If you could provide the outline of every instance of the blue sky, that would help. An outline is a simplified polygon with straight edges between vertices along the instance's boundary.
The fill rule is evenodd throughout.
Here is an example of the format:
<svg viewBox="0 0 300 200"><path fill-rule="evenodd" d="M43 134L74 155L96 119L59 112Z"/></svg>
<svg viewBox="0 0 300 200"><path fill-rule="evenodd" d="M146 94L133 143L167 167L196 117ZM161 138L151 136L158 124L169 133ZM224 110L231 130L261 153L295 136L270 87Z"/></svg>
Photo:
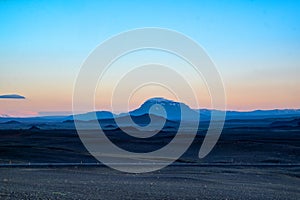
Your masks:
<svg viewBox="0 0 300 200"><path fill-rule="evenodd" d="M35 113L47 111L70 111L71 107L73 83L83 61L94 48L108 38L121 32L136 28L149 27L158 27L176 30L196 40L207 52L217 66L224 80L227 89L228 105L230 109L244 110L278 108L299 108L300 97L299 82L300 60L300 1L294 1L82 1L23 1L0 1L0 94L20 94L26 96L26 101L21 103L12 101L0 102L0 112L15 115L19 113Z"/></svg>

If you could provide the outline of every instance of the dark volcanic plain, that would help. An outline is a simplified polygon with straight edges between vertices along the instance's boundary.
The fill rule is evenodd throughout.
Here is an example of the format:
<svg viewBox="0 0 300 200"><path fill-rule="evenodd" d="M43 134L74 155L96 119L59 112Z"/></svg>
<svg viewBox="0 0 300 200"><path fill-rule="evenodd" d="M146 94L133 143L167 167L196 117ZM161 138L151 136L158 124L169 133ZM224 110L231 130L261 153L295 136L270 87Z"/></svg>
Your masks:
<svg viewBox="0 0 300 200"><path fill-rule="evenodd" d="M199 130L194 142L184 155L172 165L159 171L142 174L132 174L122 173L106 167L100 164L90 155L82 144L75 129L65 124L73 122L65 122L51 129L49 125L27 125L29 128L11 129L5 129L5 126L11 126L12 122L1 125L0 136L0 199L139 199L143 198L150 199L300 199L300 132L299 119L268 119L266 120L251 121L247 120L226 121L221 137L214 149L208 156L200 160L197 156L206 132L205 128ZM174 136L174 130L170 127L166 127L148 142L128 137L119 129L110 128L106 132L109 138L116 144L125 149L136 152L145 152L155 150L167 144ZM38 166L39 163L46 163L46 165ZM14 164L23 164L18 166Z"/></svg>
<svg viewBox="0 0 300 200"><path fill-rule="evenodd" d="M0 191L0 198L3 199L300 199L299 182L300 167L211 167L189 166L170 166L159 171L143 174L128 174L115 171L105 167L78 167L24 168L4 168L0 169L0 176L1 180Z"/></svg>

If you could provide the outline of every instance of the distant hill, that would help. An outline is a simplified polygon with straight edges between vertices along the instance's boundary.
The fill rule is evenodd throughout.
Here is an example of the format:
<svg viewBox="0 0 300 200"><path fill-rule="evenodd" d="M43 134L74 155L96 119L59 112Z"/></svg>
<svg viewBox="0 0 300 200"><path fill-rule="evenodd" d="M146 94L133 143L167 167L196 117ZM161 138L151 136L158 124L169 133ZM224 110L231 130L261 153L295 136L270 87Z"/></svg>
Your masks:
<svg viewBox="0 0 300 200"><path fill-rule="evenodd" d="M65 120L66 120L67 116L42 116L40 117L0 117L0 123L5 123L11 121L17 121L17 122L29 124L34 123L39 123L56 122L61 122Z"/></svg>
<svg viewBox="0 0 300 200"><path fill-rule="evenodd" d="M82 114L79 114L74 117L73 115L71 116L69 116L65 119L68 120L73 120L75 118L76 120L87 121L98 119L113 119L115 116L116 115L108 111L97 111L95 112L90 112Z"/></svg>
<svg viewBox="0 0 300 200"><path fill-rule="evenodd" d="M10 125L8 124L13 125L18 125L23 123L20 122L15 120L12 120L8 121L0 123L1 124L5 124Z"/></svg>
<svg viewBox="0 0 300 200"><path fill-rule="evenodd" d="M34 131L39 131L40 129L40 128L34 125L32 126L27 130Z"/></svg>
<svg viewBox="0 0 300 200"><path fill-rule="evenodd" d="M299 128L300 124L300 118L295 118L297 119L288 119L275 121L271 123L271 126L274 127L296 127L298 126Z"/></svg>
<svg viewBox="0 0 300 200"><path fill-rule="evenodd" d="M300 116L300 110L298 109L286 109L282 110L277 109L273 110L259 110L243 112L235 111L227 111L226 114L226 119L257 119L276 118L280 118L295 117Z"/></svg>

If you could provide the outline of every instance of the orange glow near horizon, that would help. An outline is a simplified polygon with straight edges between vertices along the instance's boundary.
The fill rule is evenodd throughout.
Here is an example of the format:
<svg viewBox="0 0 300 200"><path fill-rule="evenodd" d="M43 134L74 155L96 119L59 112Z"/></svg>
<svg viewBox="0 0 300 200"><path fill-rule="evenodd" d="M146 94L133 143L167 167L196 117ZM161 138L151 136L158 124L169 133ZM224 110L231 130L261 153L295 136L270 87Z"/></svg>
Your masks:
<svg viewBox="0 0 300 200"><path fill-rule="evenodd" d="M227 88L227 110L247 111L256 110L283 109L300 109L300 103L299 98L294 91L280 90L280 93L271 91L265 92L268 88L259 88L262 90L258 90L253 87L249 87L245 90L243 87L235 88ZM72 112L72 94L70 93L67 95L62 95L59 99L54 96L30 96L23 100L5 99L0 99L0 115L5 116L6 115L16 117L22 117L37 116L41 113L49 113L49 115L61 115L62 113L71 114ZM138 93L131 98L129 102L129 107L125 106L124 101L115 101L113 111L117 113L126 112L138 108L146 99L154 97L163 97L175 101L178 99L170 94L165 94L161 92L145 95L142 93ZM209 98L205 98L197 97L200 99L199 106L200 107L190 104L189 100L183 101L192 108L206 108L213 109L210 104ZM96 110L103 110L112 111L111 106L111 102L107 101L101 101L97 103ZM87 112L86 110L82 110L82 112Z"/></svg>

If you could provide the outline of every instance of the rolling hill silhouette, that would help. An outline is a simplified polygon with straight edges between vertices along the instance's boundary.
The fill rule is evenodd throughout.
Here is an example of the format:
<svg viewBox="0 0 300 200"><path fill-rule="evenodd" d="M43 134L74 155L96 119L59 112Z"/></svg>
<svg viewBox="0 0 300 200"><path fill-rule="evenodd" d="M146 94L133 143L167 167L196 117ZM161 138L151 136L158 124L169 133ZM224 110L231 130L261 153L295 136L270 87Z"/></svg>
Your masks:
<svg viewBox="0 0 300 200"><path fill-rule="evenodd" d="M147 121L149 121L149 115L160 117L164 118L170 121L192 121L200 117L200 121L210 121L212 112L216 114L224 114L226 111L226 120L248 120L271 119L277 119L293 117L300 117L300 109L285 109L281 110L277 109L271 110L258 110L242 112L243 111L227 111L204 109L192 109L187 105L181 102L177 102L163 98L159 97L155 97L147 100L138 108L127 113L115 114L111 112L107 111L95 111L81 114L66 116L49 116L20 118L18 117L0 117L0 123L3 125L13 125L19 123L33 124L40 123L44 123L73 122L75 119L79 121L87 122L93 120L99 120L105 122L113 121L114 118L118 118L122 120L122 117L130 117L134 119L132 120L141 124L142 122L147 124Z"/></svg>

